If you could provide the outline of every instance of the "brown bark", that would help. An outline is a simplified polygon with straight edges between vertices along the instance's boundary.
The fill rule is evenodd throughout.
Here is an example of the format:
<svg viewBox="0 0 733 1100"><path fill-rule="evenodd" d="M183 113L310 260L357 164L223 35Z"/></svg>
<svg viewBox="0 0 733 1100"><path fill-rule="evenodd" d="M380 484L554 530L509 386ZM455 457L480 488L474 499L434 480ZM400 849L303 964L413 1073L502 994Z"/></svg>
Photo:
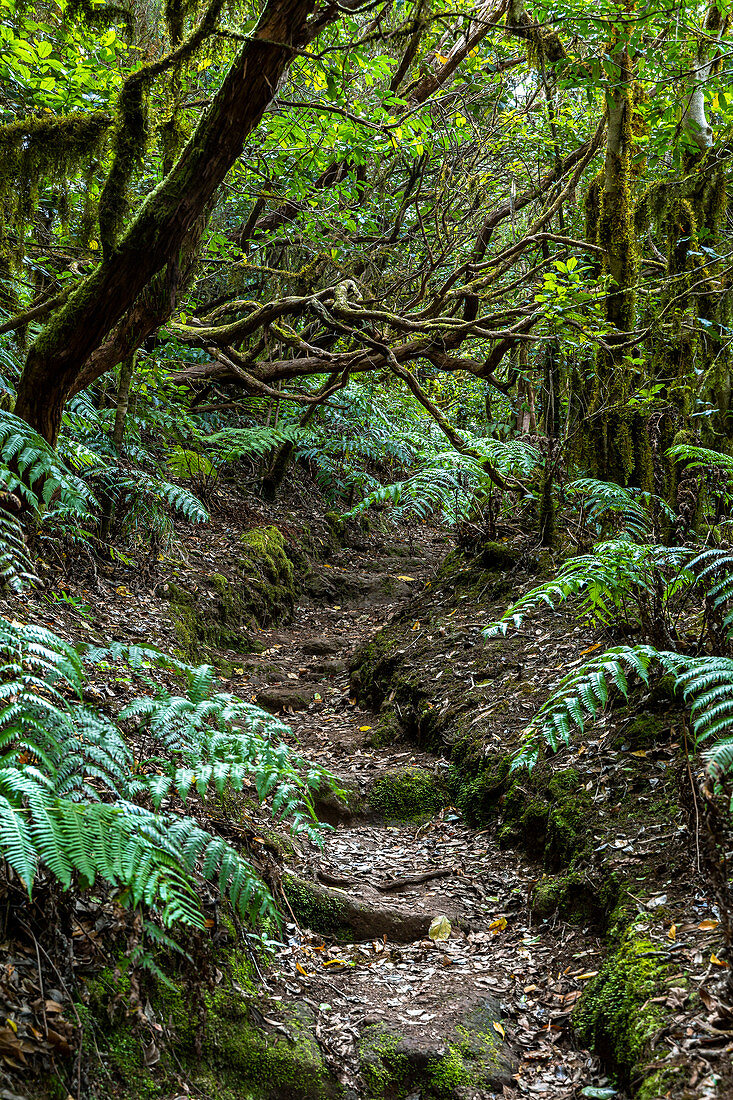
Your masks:
<svg viewBox="0 0 733 1100"><path fill-rule="evenodd" d="M19 387L16 412L54 445L57 438L64 404L87 360L102 344L153 277L176 256L243 149L246 138L258 124L296 47L306 44L312 31L308 21L316 0L269 0L255 33L241 48L221 87L171 172L149 197L112 252L69 298L31 348Z"/></svg>

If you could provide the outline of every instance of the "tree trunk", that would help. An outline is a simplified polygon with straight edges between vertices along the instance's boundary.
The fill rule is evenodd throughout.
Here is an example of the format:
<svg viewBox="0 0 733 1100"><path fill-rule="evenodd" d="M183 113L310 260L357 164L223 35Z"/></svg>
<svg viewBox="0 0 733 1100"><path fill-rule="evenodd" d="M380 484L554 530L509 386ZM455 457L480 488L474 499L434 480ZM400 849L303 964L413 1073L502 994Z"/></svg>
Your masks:
<svg viewBox="0 0 733 1100"><path fill-rule="evenodd" d="M88 359L103 343L154 276L178 254L242 150L247 137L259 123L296 48L306 44L314 30L308 21L316 0L269 0L255 33L240 49L221 87L171 172L150 195L112 252L61 307L31 347L19 385L16 412L55 446L65 403Z"/></svg>

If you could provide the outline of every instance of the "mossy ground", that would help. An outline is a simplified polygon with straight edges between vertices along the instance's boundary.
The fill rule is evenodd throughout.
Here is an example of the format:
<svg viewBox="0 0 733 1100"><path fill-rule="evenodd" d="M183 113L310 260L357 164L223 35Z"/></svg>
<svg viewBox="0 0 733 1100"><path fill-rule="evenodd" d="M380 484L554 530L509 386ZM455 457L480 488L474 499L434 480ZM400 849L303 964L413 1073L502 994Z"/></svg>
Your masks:
<svg viewBox="0 0 733 1100"><path fill-rule="evenodd" d="M315 1034L315 1020L308 1005L269 1003L254 980L253 970L241 946L220 951L216 966L222 976L219 987L205 994L197 1007L176 975L176 966L167 965L169 983L147 982L148 1012L164 1031L159 1058L150 1058L151 1031L133 1026L125 1009L131 986L124 972L106 970L87 984L88 1004L78 1006L90 1047L90 1064L95 1066L96 1079L89 1084L89 1097L113 1097L117 1100L158 1099L180 1093L181 1075L204 1093L225 1100L321 1100L338 1097L341 1091L326 1068Z"/></svg>
<svg viewBox="0 0 733 1100"><path fill-rule="evenodd" d="M498 1020L498 1010L479 1005L454 1024L441 1051L433 1051L428 1056L418 1042L404 1038L396 1031L382 1025L373 1025L365 1030L360 1045L360 1067L366 1086L366 1100L402 1100L418 1091L423 1100L452 1100L474 1094L474 1090L496 1087L511 1080L512 1068L494 1025Z"/></svg>

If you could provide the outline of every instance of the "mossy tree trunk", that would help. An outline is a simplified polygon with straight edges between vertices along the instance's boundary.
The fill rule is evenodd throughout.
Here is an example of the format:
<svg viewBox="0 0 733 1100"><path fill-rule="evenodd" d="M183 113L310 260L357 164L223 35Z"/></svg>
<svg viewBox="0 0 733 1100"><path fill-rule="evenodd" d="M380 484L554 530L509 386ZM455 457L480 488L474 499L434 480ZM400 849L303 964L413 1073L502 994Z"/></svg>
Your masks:
<svg viewBox="0 0 733 1100"><path fill-rule="evenodd" d="M627 406L631 385L631 377L625 358L629 351L624 346L635 323L635 287L638 271L630 166L632 145L633 69L626 48L618 48L611 55L612 74L610 88L607 92L608 116L607 141L604 168L588 203L588 227L594 234L596 243L604 249L602 271L610 279L604 305L605 318L611 330L597 356L595 382L589 417L581 429L585 437L582 450L588 457L589 468L597 477L624 485L644 483L644 472L640 468L643 446L638 437L645 432L640 417L632 415Z"/></svg>
<svg viewBox="0 0 733 1100"><path fill-rule="evenodd" d="M150 195L134 219L94 272L88 276L49 322L30 349L18 391L16 412L55 446L64 405L87 361L112 332L153 278L177 256L241 152L246 139L260 121L295 50L306 44L324 23L311 18L316 0L269 0L257 27L239 51L222 85L169 174Z"/></svg>

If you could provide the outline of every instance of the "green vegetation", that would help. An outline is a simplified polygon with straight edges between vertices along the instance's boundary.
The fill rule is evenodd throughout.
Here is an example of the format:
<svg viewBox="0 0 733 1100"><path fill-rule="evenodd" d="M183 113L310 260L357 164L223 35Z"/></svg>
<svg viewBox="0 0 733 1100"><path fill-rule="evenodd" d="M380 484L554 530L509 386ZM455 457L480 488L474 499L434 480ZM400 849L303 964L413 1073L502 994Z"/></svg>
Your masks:
<svg viewBox="0 0 733 1100"><path fill-rule="evenodd" d="M580 741L598 723L598 756L628 751L657 769L655 793L633 808L634 789L616 791L615 819L662 818L673 798L662 750L681 754L702 840L697 870L712 875L727 936L733 749L733 371L730 188L732 27L728 0L479 3L298 0L0 1L0 768L0 878L10 913L29 895L67 924L77 899L123 911L132 973L121 995L143 1012L137 970L152 981L191 927L204 937L210 908L229 903L249 932L277 918L268 884L283 890L297 920L335 936L347 935L338 896L282 868L295 850L268 831L281 823L321 844L324 822L370 812L396 831L451 804L502 848L520 848L538 864L531 904L538 918L570 917L606 931L625 888L597 859L598 790L583 770ZM344 647L367 621L341 603L367 539L389 550L389 570L370 572L364 603L408 601L353 657L352 691L375 711L367 750L409 739L450 759L446 774L410 766L372 775L368 796L312 795L328 778L291 747L294 734L252 703L319 713L344 686L332 661L322 687L261 632L311 624L334 623ZM206 1042L202 1094L326 1098L331 1088L309 1014L285 1011L266 1041L247 996L211 983L201 1002L212 1021L206 1040L179 1019L182 1048ZM577 1013L577 1031L634 1087L662 1016L653 994L662 975L633 924L618 939ZM419 1079L423 1093L441 1100L490 1084L496 1029L482 1028L480 1051L467 1024ZM362 1050L365 1079L375 1098L408 1096L415 1070L398 1036L383 1032ZM120 1021L106 1038L118 1085L130 1095L155 1095L144 1056ZM593 638L562 664L548 688L543 646L560 629ZM121 642L94 649L90 637L144 638L152 607L167 653ZM443 529L452 552L431 572L420 556L428 529ZM674 1075L654 1064L638 1096L676 1087ZM223 692L211 668L237 682L241 696ZM257 672L238 657L267 649Z"/></svg>
<svg viewBox="0 0 733 1100"><path fill-rule="evenodd" d="M649 1059L650 1041L663 1023L664 1015L657 1000L669 971L668 965L659 962L659 954L652 942L635 932L633 923L622 933L618 943L606 959L600 972L588 985L574 1016L574 1026L583 1041L593 1046L618 1072L625 1083L629 1083L644 1066L646 1076L645 1087L649 1095L655 1081L644 1065ZM665 1072L661 1070L656 1076L656 1084Z"/></svg>
<svg viewBox="0 0 733 1100"><path fill-rule="evenodd" d="M412 819L433 813L446 805L446 794L439 780L431 773L419 768L409 768L385 773L371 786L368 797L370 806L387 819Z"/></svg>

